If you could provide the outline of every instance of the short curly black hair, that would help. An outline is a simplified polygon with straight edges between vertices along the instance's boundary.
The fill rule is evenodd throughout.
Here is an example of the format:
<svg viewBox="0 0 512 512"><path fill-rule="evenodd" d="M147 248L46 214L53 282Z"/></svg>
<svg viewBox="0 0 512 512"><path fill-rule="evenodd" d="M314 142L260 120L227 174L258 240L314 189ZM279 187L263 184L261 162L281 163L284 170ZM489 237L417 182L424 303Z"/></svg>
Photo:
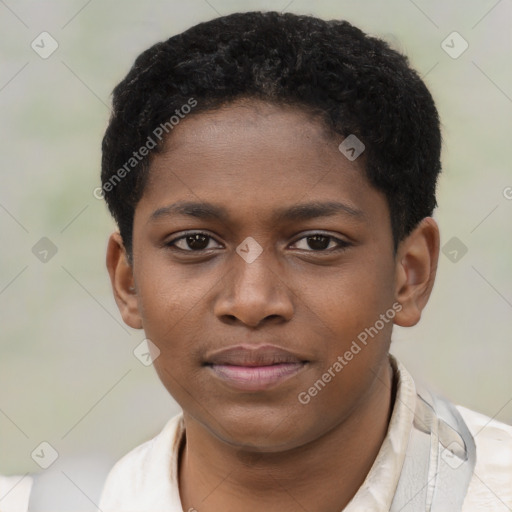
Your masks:
<svg viewBox="0 0 512 512"><path fill-rule="evenodd" d="M102 193L118 226L127 252L131 256L134 210L143 193L152 155L159 150L165 137L181 118L220 107L241 98L253 98L279 105L293 105L319 115L331 132L345 136L355 134L365 145L365 172L370 183L387 197L395 246L424 218L431 215L436 205L435 189L440 169L441 138L438 113L431 95L419 76L409 65L407 58L391 48L382 40L369 36L346 21L326 21L309 16L271 12L248 12L232 14L201 23L146 50L137 59L128 74L114 89L112 114L102 144Z"/></svg>

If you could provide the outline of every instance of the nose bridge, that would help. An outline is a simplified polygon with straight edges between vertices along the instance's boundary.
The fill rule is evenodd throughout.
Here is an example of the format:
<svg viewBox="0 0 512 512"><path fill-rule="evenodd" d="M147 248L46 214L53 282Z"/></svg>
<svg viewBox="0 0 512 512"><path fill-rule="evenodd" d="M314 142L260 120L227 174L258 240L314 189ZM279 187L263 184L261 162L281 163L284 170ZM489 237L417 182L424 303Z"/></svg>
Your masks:
<svg viewBox="0 0 512 512"><path fill-rule="evenodd" d="M269 261L268 254L262 255L261 255L253 261L247 261L240 258L235 264L234 275L237 288L237 294L242 296L247 295L257 297L257 295L270 295L274 287L276 278L275 273L271 268L271 262Z"/></svg>
<svg viewBox="0 0 512 512"><path fill-rule="evenodd" d="M276 267L272 262L272 255L270 251L263 251L255 257L244 257L242 243L230 263L231 270L226 276L225 281L222 286L222 291L217 302L216 312L217 316L224 316L235 317L246 325L256 326L265 318L278 316L289 320L293 312L293 306L289 291L279 277Z"/></svg>

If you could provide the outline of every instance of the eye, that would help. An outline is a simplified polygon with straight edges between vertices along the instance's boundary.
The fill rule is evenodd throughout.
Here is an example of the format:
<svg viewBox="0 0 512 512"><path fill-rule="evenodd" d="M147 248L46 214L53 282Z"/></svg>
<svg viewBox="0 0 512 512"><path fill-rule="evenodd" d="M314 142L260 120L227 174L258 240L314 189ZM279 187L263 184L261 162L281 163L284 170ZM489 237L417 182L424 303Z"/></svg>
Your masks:
<svg viewBox="0 0 512 512"><path fill-rule="evenodd" d="M295 242L294 243L297 249L309 251L315 251L319 252L322 251L326 252L329 251L346 249L350 244L350 243L330 235L319 233L315 233L303 237Z"/></svg>
<svg viewBox="0 0 512 512"><path fill-rule="evenodd" d="M193 252L197 252L207 250L216 247L221 247L211 236L205 233L197 232L195 233L189 233L176 238L167 243L166 245L174 248L175 247L182 251ZM212 241L217 245L210 246Z"/></svg>

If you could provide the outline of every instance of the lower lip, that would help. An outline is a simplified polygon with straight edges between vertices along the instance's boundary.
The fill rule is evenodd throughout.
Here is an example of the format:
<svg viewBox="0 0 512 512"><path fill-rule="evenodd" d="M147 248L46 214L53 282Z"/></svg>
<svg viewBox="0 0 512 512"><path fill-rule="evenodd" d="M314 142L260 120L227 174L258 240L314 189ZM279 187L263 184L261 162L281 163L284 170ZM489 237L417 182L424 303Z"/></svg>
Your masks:
<svg viewBox="0 0 512 512"><path fill-rule="evenodd" d="M269 366L259 366L255 367L226 365L212 365L210 367L216 375L231 386L246 391L260 391L265 390L279 384L295 375L304 368L305 363L283 363Z"/></svg>

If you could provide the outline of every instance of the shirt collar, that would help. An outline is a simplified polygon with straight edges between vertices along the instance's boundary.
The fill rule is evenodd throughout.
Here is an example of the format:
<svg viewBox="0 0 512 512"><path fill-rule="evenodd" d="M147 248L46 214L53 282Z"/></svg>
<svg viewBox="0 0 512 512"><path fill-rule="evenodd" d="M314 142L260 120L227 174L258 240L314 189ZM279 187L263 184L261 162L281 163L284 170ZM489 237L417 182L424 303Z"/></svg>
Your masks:
<svg viewBox="0 0 512 512"><path fill-rule="evenodd" d="M416 388L412 378L403 365L390 355L390 361L393 369L396 386L396 393L393 410L386 435L375 460L365 480L353 498L343 512L357 512L363 510L371 510L375 512L389 512L400 477L406 454L409 438L413 423L416 403Z"/></svg>

